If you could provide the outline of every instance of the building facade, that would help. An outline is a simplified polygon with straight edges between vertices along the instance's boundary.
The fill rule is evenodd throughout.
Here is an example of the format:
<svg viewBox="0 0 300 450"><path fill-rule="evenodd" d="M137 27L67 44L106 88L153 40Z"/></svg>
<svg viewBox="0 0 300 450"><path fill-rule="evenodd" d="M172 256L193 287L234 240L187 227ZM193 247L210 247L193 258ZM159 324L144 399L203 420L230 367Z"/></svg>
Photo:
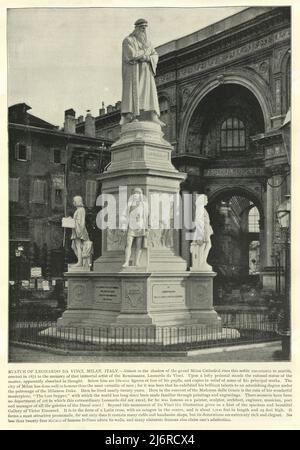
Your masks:
<svg viewBox="0 0 300 450"><path fill-rule="evenodd" d="M10 279L29 280L31 267L41 267L43 277L61 277L65 268L65 264L72 258L68 232L65 236L61 224L62 217L73 213L72 198L76 195L82 195L87 211L87 221L90 234L95 243L95 256L99 255L101 250L99 246L101 241L95 229L95 203L99 188L97 176L109 162L109 154L110 140L96 138L93 118L87 113L85 134L80 135L75 133L75 112L71 110L66 111L64 129L60 130L53 125L29 113L30 107L23 103L9 107L9 208L10 230ZM21 254L18 249L22 249Z"/></svg>
<svg viewBox="0 0 300 450"><path fill-rule="evenodd" d="M290 8L249 8L237 14L190 35L159 47L160 61L157 76L157 82L160 100L165 102L164 112L168 129L167 136L175 149L174 162L178 168L189 174L183 189L207 194L209 202L208 206L214 231L213 246L209 260L220 277L249 281L250 273L258 272L264 287L275 288L274 256L276 252L276 242L280 242L280 233L276 212L285 195L290 193L290 178L289 149L283 137L282 126L290 107L290 69L291 65L290 44ZM188 243L183 241L183 252L188 256Z"/></svg>
<svg viewBox="0 0 300 450"><path fill-rule="evenodd" d="M209 257L209 262L217 273L216 288L222 296L230 284L233 290L242 290L240 285L259 281L265 289L275 289L275 259L280 258L283 267L283 256L280 252L281 240L276 212L285 195L290 193L289 133L289 124L282 129L289 112L291 100L291 28L289 7L252 7L242 11L196 32L158 47L159 59L156 79L162 120L166 123L165 136L174 147L173 163L181 171L187 173L187 178L182 187L182 191L204 193L208 196L208 207L214 231L213 244ZM114 140L118 137L120 114L119 107L109 107L106 112L103 107L95 121L97 134L106 133ZM182 240L181 250L184 257L189 261L189 242Z"/></svg>

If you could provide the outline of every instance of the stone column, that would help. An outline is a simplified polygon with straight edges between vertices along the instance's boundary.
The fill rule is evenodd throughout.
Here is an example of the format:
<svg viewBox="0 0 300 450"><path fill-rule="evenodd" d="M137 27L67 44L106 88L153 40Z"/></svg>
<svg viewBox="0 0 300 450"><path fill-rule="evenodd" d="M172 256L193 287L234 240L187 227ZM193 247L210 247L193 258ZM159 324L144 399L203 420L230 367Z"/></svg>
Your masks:
<svg viewBox="0 0 300 450"><path fill-rule="evenodd" d="M280 233L279 226L277 222L276 213L277 209L281 202L283 197L284 183L282 183L283 179L283 175L279 172L275 172L268 180L266 193L265 214L265 230L264 234L265 238L264 247L264 266L262 274L264 288L275 290L275 270L274 263L272 259L272 255L274 251L274 243L280 238L279 233Z"/></svg>
<svg viewBox="0 0 300 450"><path fill-rule="evenodd" d="M182 214L183 224L183 228L181 231L181 256L185 259L187 263L187 267L191 266L190 265L191 260L190 255L190 242L187 238L186 234L189 230L185 228L183 215ZM183 211L188 208L188 204L187 206L189 195L191 196L191 194L187 191L182 191L181 193L182 203L182 207ZM192 203L190 206L192 207Z"/></svg>
<svg viewBox="0 0 300 450"><path fill-rule="evenodd" d="M265 267L271 267L273 263L271 256L273 249L273 191L271 185L273 185L273 177L268 179L266 196L265 215L265 231L264 229L265 239Z"/></svg>

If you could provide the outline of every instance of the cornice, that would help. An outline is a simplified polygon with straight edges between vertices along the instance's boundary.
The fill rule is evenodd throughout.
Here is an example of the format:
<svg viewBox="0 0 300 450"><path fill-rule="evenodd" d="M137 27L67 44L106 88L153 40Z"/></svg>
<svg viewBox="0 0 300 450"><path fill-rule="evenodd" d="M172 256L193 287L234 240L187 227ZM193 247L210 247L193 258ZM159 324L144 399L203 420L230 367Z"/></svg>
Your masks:
<svg viewBox="0 0 300 450"><path fill-rule="evenodd" d="M37 127L13 123L9 123L9 131L14 131L14 130L23 132L28 131L32 133L40 134L59 138L70 141L78 141L82 142L83 141L88 144L92 144L97 145L104 143L103 142L109 145L113 143L113 141L107 138L93 137L88 136L79 134L67 133L63 131L47 129L48 128L41 128Z"/></svg>
<svg viewBox="0 0 300 450"><path fill-rule="evenodd" d="M290 23L289 18L284 16L282 13L277 11L277 13L270 13L259 19L250 20L247 24L243 24L239 27L235 27L215 37L213 36L205 40L192 45L184 49L178 50L162 56L159 61L157 72L158 77L168 72L190 65L203 61L209 58L234 49L252 41L257 41L269 34L273 35L277 32L290 28ZM281 40L278 40L278 44L281 45Z"/></svg>

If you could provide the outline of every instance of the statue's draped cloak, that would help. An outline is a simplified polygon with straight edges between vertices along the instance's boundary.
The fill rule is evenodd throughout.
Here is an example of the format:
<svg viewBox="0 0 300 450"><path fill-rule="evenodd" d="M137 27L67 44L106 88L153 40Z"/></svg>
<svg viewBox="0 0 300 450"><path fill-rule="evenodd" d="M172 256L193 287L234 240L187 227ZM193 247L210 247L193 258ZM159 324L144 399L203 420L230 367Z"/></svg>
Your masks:
<svg viewBox="0 0 300 450"><path fill-rule="evenodd" d="M72 231L71 239L80 239L84 241L89 240L89 238L85 225L85 209L82 207L78 207L75 212L73 217L75 223L75 227Z"/></svg>
<svg viewBox="0 0 300 450"><path fill-rule="evenodd" d="M123 81L122 104L122 113L132 113L136 116L140 115L140 110L149 111L155 111L159 117L160 113L157 95L157 91L154 77L158 60L158 54L149 42L146 47L133 36L129 36L124 39L122 47L122 77ZM150 62L136 62L140 56L149 56Z"/></svg>
<svg viewBox="0 0 300 450"><path fill-rule="evenodd" d="M90 265L92 261L93 245L91 241L89 240L89 236L85 224L85 211L84 207L78 207L75 212L73 217L75 223L75 227L72 231L71 239L72 243L71 247L78 259L78 255L77 248L75 241L80 240L81 241L82 257L83 261L82 262L82 266L89 270L90 269Z"/></svg>

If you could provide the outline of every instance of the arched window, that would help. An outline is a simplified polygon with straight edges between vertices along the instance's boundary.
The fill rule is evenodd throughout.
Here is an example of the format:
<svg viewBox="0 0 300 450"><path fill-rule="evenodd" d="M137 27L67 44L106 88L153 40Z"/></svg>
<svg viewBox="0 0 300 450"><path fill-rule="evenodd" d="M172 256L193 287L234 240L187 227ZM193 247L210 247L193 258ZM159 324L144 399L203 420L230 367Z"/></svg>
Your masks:
<svg viewBox="0 0 300 450"><path fill-rule="evenodd" d="M248 231L251 232L259 232L260 230L259 224L260 216L259 212L257 208L258 207L253 206L250 210L248 216Z"/></svg>
<svg viewBox="0 0 300 450"><path fill-rule="evenodd" d="M246 149L246 140L245 127L242 121L235 117L231 117L226 119L222 124L221 129L221 151L242 151Z"/></svg>

